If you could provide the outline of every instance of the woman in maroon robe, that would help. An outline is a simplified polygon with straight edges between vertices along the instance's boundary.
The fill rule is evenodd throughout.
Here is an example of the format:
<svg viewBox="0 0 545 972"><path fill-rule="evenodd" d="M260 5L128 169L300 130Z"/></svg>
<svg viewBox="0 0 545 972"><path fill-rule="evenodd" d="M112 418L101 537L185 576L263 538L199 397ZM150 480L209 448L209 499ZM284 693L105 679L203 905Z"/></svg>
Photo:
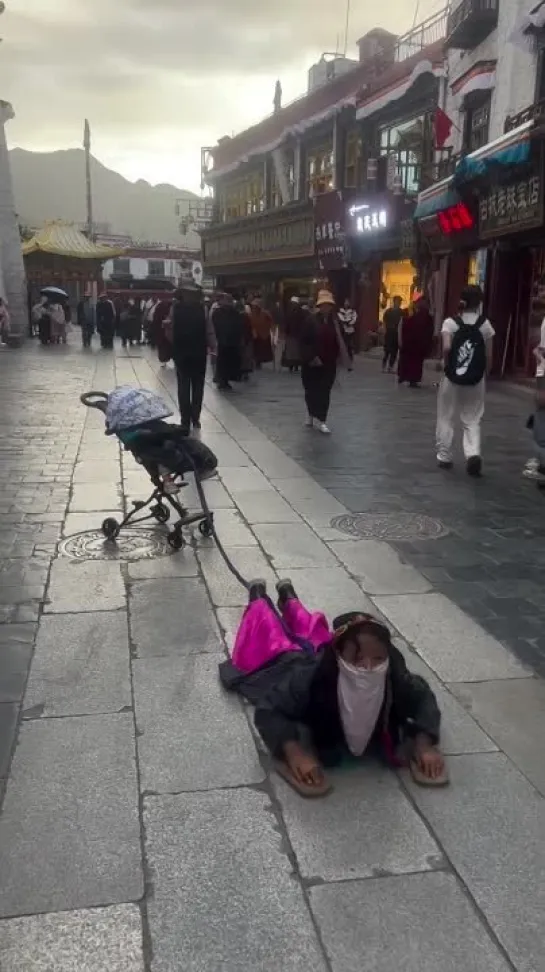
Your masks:
<svg viewBox="0 0 545 972"><path fill-rule="evenodd" d="M158 358L161 364L165 364L172 358L172 334L166 323L169 317L172 306L172 300L161 300L156 306L150 328L151 336L152 341L157 350Z"/></svg>
<svg viewBox="0 0 545 972"><path fill-rule="evenodd" d="M433 340L434 323L426 298L420 297L415 304L413 313L404 314L399 326L399 344L398 383L402 384L406 382L413 388L418 387L422 379L424 361L431 351Z"/></svg>

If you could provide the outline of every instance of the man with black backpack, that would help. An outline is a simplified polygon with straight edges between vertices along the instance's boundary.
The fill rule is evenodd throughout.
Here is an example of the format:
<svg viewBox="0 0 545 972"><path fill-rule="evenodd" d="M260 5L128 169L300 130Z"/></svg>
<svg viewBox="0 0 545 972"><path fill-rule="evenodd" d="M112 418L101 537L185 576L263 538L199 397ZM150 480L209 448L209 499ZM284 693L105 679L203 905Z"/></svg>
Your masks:
<svg viewBox="0 0 545 972"><path fill-rule="evenodd" d="M468 475L479 477L482 471L481 448L481 423L484 412L486 376L491 366L493 342L495 332L490 322L482 312L483 293L479 286L471 285L463 289L458 316L446 319L442 326L442 345L444 364L444 376L439 387L436 432L438 465L446 470L452 468L452 445L457 418L463 428L463 447Z"/></svg>

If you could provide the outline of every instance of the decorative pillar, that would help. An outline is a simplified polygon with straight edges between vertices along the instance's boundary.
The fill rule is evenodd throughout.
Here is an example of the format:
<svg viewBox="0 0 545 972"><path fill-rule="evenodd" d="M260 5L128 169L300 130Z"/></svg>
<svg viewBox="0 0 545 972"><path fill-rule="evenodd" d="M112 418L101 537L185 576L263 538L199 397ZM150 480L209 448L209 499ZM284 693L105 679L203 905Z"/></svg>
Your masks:
<svg viewBox="0 0 545 972"><path fill-rule="evenodd" d="M305 151L300 139L298 139L294 149L294 179L295 183L294 190L294 201L299 201L307 198L306 179L306 156Z"/></svg>
<svg viewBox="0 0 545 972"><path fill-rule="evenodd" d="M15 116L11 104L0 100L0 264L1 268L0 285L3 281L4 294L8 305L11 325L10 344L18 345L23 342L28 332L28 314L25 273L17 215L15 209L13 190L4 124Z"/></svg>

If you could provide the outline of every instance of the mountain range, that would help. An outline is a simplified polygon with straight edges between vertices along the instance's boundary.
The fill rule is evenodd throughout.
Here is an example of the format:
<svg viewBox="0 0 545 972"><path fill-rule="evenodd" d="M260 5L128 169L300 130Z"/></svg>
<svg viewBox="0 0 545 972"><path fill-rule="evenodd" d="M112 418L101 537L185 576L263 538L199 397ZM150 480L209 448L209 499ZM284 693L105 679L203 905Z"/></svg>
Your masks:
<svg viewBox="0 0 545 972"><path fill-rule="evenodd" d="M131 237L135 242L162 243L199 250L200 244L198 235L192 229L184 236L179 232L180 216L175 212L179 203L181 214L187 213L189 202L198 198L194 193L165 184L153 187L146 181L131 182L92 157L91 172L93 195L93 219L97 231ZM61 220L84 225L86 220L85 152L80 148L44 153L38 153L16 148L10 152L10 158L16 206L20 225L37 229L49 220Z"/></svg>

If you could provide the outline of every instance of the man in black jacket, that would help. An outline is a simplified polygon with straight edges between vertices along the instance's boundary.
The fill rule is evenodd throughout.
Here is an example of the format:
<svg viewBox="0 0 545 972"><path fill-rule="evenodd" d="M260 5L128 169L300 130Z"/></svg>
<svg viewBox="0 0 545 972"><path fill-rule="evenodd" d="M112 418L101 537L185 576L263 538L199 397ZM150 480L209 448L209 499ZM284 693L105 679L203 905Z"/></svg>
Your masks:
<svg viewBox="0 0 545 972"><path fill-rule="evenodd" d="M345 756L360 757L373 745L392 766L400 765L397 754L401 743L414 780L422 785L440 786L448 781L442 756L438 748L441 715L434 694L424 679L409 672L403 656L392 643L388 629L372 616L355 612L335 619L332 633L323 614L311 614L298 600L289 580L278 585L280 616L275 612L262 582L252 584L249 603L237 635L232 661L220 664L220 677L224 686L239 693L255 706L255 725L276 762L276 768L303 796L321 796L330 789L321 767L338 765Z"/></svg>
<svg viewBox="0 0 545 972"><path fill-rule="evenodd" d="M176 292L172 310L172 355L176 368L181 426L188 435L192 425L196 430L201 428L200 420L203 400L209 338L207 321L200 289L189 282Z"/></svg>

